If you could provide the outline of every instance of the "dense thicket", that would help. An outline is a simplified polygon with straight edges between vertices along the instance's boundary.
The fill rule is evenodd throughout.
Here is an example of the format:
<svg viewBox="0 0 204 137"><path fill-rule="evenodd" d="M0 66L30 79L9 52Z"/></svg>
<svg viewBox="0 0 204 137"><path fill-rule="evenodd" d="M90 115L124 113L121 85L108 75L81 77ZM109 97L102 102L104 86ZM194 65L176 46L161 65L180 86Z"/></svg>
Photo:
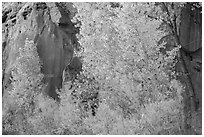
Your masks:
<svg viewBox="0 0 204 137"><path fill-rule="evenodd" d="M82 70L74 80L69 82L63 83L62 89L58 92L60 97L60 102L55 101L44 93L45 84L42 84L43 75L40 71L41 66L35 44L31 41L26 40L23 49L19 49L20 55L16 62L12 72L12 87L8 93L8 98L11 98L13 102L5 103L11 106L3 106L6 108L3 114L3 131L12 134L114 134L183 134L184 127L183 94L184 88L180 82L176 79L176 75L174 67L177 61L176 57L180 47L177 45L165 54L161 53L161 49L166 44L160 40L173 33L164 22L166 20L161 7L154 3L74 3L77 12L73 20L80 29L78 36L78 41L80 44L80 50L75 53L82 61ZM179 18L181 4L178 4L178 9L168 12L177 12Z"/></svg>
<svg viewBox="0 0 204 137"><path fill-rule="evenodd" d="M120 4L115 7L108 3L78 3L74 5L78 8L78 13L76 17L80 22L81 26L79 38L79 42L83 48L83 52L79 55L83 56L83 63L84 76L94 79L98 84L99 101L100 99L99 107L95 117L87 118L85 122L95 134L158 134L161 132L167 132L165 128L169 129L170 134L176 134L180 133L182 121L182 109L181 98L182 88L178 81L170 76L175 75L172 67L174 67L176 53L178 49L174 49L166 55L160 54L159 49L164 45L159 45L158 42L162 37L168 34L160 29L162 21L150 19L145 13L150 12L153 10L158 10L154 5L143 3L124 3Z"/></svg>

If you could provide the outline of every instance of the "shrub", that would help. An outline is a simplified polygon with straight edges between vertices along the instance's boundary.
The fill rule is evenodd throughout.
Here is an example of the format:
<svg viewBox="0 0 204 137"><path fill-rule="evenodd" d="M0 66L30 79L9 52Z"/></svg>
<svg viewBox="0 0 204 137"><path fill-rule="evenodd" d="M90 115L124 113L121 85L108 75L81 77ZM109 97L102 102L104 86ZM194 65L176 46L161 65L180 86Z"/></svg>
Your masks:
<svg viewBox="0 0 204 137"><path fill-rule="evenodd" d="M14 64L14 66L12 72L12 88L8 93L8 98L5 99L10 99L3 103L9 103L11 99L12 100L11 104L7 105L7 107L3 116L3 123L4 121L3 127L5 131L14 131L12 130L19 132L20 134L24 134L29 133L29 128L27 127L30 127L29 123L27 123L27 118L33 113L35 105L35 99L36 97L42 90L43 85L41 81L42 81L43 75L40 71L40 66L41 66L39 58L37 52L35 44L27 39L26 38L25 45L20 48L19 51L19 55Z"/></svg>

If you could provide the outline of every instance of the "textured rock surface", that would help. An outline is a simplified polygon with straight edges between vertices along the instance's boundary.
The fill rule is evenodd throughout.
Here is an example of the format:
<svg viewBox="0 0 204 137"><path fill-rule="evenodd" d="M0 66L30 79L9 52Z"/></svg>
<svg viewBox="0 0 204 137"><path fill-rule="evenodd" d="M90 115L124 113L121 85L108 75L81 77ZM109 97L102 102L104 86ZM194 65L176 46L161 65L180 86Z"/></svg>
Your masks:
<svg viewBox="0 0 204 137"><path fill-rule="evenodd" d="M196 121L202 121L202 88L202 16L201 11L197 10L198 9L192 10L191 7L190 3L188 3L182 11L181 17L181 21L179 35L180 42L182 47L181 50L182 50L184 54L183 58L185 62L187 71L188 71L189 79L192 85L193 89L193 93L191 95L191 92L186 88L184 97L185 111L186 117L188 115L187 113L191 112L192 113L190 117L188 118L193 120L188 123L189 124L190 124L192 128L197 133L192 133L195 134L201 134L201 123ZM173 37L171 35L167 35L160 40L160 42L164 42L167 41L166 46L165 44L165 49L161 48L160 51L164 54L168 51L172 50L176 46L175 41ZM183 75L187 75L180 73L182 72L181 67L181 63L177 63L176 66L176 70L179 74L178 79L183 83L187 82L186 81L186 77ZM191 100L195 105L196 106L191 106ZM191 134L190 132L194 132L189 129L189 134ZM191 108L195 108L195 110L193 109Z"/></svg>
<svg viewBox="0 0 204 137"><path fill-rule="evenodd" d="M60 89L62 86L62 73L64 69L71 61L73 56L74 48L77 42L75 36L76 30L70 19L69 11L65 5L56 3L13 3L11 4L5 3L3 13L3 42L2 40L3 48L3 87L2 87L4 91L9 87L11 74L10 74L12 67L18 56L19 52L19 48L25 44L25 39L33 40L37 47L38 53L40 58L42 62L42 71L45 76L44 81L47 85L45 91L50 96L57 99L56 89ZM70 5L70 3L67 4Z"/></svg>
<svg viewBox="0 0 204 137"><path fill-rule="evenodd" d="M193 95L188 95L187 91L184 99L185 107L185 112L186 116L188 119L187 123L189 126L187 130L188 134L202 134L202 82L202 15L200 10L196 9L192 10L191 5L191 3L188 3L182 11L181 17L180 36L179 38L182 46L186 49L192 53L188 54L185 55L187 55L184 59L189 76L189 78L192 84L193 90ZM194 101L195 106L190 106L190 100L191 100L190 96L192 96L195 102ZM196 108L194 109L192 111L192 108Z"/></svg>
<svg viewBox="0 0 204 137"><path fill-rule="evenodd" d="M197 68L195 68L197 63L202 63L202 27L202 15L200 11L198 10L191 10L190 4L189 4L183 9L181 17L180 41L183 47L184 47L190 51L195 51L197 50L199 51L189 55L192 57L187 60L186 59L187 68L190 74L190 76L193 86L195 94L196 99L199 104L199 107L202 108L202 67L200 72ZM197 49L201 48L201 50L200 50Z"/></svg>

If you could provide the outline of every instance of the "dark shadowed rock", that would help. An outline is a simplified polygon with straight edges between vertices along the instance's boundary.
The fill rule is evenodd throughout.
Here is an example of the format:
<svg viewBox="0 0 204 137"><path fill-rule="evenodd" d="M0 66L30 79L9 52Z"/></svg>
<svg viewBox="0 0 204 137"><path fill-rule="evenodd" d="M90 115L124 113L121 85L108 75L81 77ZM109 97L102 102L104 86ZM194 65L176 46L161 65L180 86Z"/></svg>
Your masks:
<svg viewBox="0 0 204 137"><path fill-rule="evenodd" d="M185 60L186 62L186 64L193 87L195 96L196 103L196 107L198 110L198 107L202 108L202 71L199 71L203 69L201 68L202 64L202 14L200 10L198 9L192 10L192 3L188 3L184 8L182 11L181 18L180 37L179 36L181 43L182 47L185 47L189 53L185 54L189 57Z"/></svg>
<svg viewBox="0 0 204 137"><path fill-rule="evenodd" d="M74 57L71 62L68 66L64 71L63 78L64 82L71 81L73 81L82 70L82 62L79 57Z"/></svg>

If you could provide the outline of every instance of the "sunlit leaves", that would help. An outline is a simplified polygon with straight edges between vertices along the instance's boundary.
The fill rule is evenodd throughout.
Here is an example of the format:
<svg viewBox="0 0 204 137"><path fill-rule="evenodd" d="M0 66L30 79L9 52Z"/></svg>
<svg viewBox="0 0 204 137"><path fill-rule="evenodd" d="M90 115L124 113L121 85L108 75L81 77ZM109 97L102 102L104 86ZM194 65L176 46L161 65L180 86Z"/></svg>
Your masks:
<svg viewBox="0 0 204 137"><path fill-rule="evenodd" d="M12 89L8 91L8 96L12 99L13 103L9 107L11 107L13 112L8 111L6 115L10 115L14 116L10 118L10 122L9 122L4 125L8 124L12 125L12 121L14 124L12 128L14 129L4 129L7 130L15 130L21 134L26 134L30 132L30 135L32 131L30 123L27 123L27 119L33 113L36 100L35 100L39 93L42 92L42 88L43 86L42 81L43 75L40 71L41 64L37 53L36 46L33 42L26 39L25 43L19 51L19 55L16 60L12 71ZM29 128L25 131L24 129Z"/></svg>
<svg viewBox="0 0 204 137"><path fill-rule="evenodd" d="M88 3L84 4L76 3L75 5L79 11L76 17L81 23L81 28L79 41L84 50L81 55L84 60L83 69L87 75L92 75L98 81L100 81L103 90L99 91L103 100L107 103L106 105L119 114L117 117L128 117L128 115L140 115L140 110L146 105L166 100L167 99L175 99L175 93L179 90L175 88L173 90L171 87L169 74L167 70L172 71L168 66L170 64L174 67L176 53L177 53L176 49L170 52L166 55L160 54L159 49L163 43L159 46L158 42L162 37L168 34L167 32L160 29L161 25L166 13L161 10L155 3L118 3L119 6L114 7L114 9L110 3ZM153 19L149 18L149 15L155 15L157 19ZM104 131L99 132L101 133L95 132L98 134L108 134ZM159 111L155 110L155 114L154 119ZM102 126L104 121L100 118ZM96 112L99 114L104 112Z"/></svg>
<svg viewBox="0 0 204 137"><path fill-rule="evenodd" d="M17 102L21 104L28 101L30 98L32 101L32 97L41 89L42 85L41 86L41 81L43 77L42 73L40 71L41 64L38 56L36 47L32 41L30 41L27 39L23 48L19 49L19 56L16 61L14 65L14 67L12 73L13 80L12 84L13 86L13 90L9 93L16 97L18 101Z"/></svg>

